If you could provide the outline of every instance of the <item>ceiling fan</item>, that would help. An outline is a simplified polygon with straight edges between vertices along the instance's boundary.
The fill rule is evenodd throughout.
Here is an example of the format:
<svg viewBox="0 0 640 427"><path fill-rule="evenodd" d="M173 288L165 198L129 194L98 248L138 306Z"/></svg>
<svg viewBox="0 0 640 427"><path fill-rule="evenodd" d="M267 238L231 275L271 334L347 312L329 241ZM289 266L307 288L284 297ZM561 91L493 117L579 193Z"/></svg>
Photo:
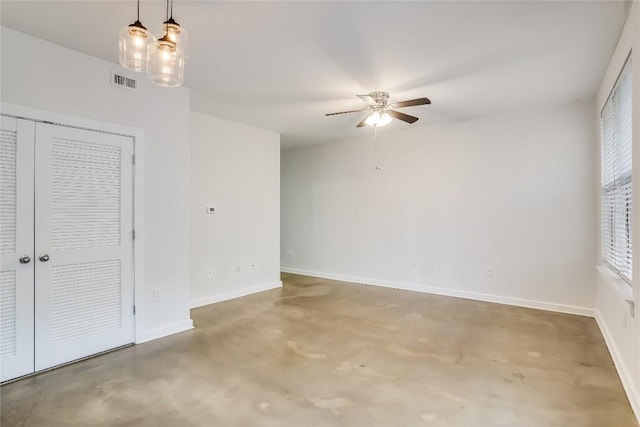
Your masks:
<svg viewBox="0 0 640 427"><path fill-rule="evenodd" d="M378 127L388 124L393 118L404 121L410 124L417 121L418 117L405 114L395 109L413 106L431 104L431 101L425 97L399 102L389 103L389 92L377 91L365 95L356 95L361 99L368 104L368 108L325 114L325 116L329 116L366 111L370 113L364 119L357 124L357 127L362 127L366 125Z"/></svg>

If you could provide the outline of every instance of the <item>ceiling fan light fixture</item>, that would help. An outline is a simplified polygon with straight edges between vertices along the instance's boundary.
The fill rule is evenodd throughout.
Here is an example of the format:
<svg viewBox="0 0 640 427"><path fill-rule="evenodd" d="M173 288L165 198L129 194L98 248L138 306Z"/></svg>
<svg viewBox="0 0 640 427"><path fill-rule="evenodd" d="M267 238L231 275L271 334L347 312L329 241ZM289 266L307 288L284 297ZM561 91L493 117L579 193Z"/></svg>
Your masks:
<svg viewBox="0 0 640 427"><path fill-rule="evenodd" d="M368 108L330 113L325 114L325 116L332 116L365 111L370 113L355 126L359 128L367 125L376 127L385 126L394 119L400 120L410 124L414 123L420 119L396 110L400 108L431 104L431 101L426 97L407 100L399 102L389 103L389 92L377 91L364 95L355 95L368 104Z"/></svg>
<svg viewBox="0 0 640 427"><path fill-rule="evenodd" d="M379 111L375 111L369 115L365 121L366 124L370 126L379 127L384 126L388 124L392 121L392 117L386 112L380 113Z"/></svg>

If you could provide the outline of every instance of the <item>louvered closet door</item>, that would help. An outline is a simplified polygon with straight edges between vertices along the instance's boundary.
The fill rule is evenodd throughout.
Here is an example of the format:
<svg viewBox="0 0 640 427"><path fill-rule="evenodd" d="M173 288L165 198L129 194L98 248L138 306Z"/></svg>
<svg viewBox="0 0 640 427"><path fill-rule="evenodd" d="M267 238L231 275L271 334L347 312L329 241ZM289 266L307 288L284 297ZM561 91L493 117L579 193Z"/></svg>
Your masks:
<svg viewBox="0 0 640 427"><path fill-rule="evenodd" d="M34 372L34 270L33 237L33 160L34 122L2 116L0 130L0 247L1 251L0 294L0 382Z"/></svg>
<svg viewBox="0 0 640 427"><path fill-rule="evenodd" d="M132 138L40 123L36 125L35 164L35 284L35 369L39 370L134 342L132 248Z"/></svg>

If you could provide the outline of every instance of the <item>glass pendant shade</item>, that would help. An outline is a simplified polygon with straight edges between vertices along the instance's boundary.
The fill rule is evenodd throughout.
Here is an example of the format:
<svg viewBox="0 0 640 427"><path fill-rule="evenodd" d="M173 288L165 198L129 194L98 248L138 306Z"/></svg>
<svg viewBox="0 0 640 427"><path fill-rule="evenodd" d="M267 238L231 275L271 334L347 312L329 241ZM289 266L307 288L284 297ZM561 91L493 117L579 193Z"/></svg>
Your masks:
<svg viewBox="0 0 640 427"><path fill-rule="evenodd" d="M149 78L155 84L166 87L174 87L182 85L184 78L184 70L186 58L182 49L177 48L176 43L170 40L167 33L155 43L148 46L148 65L147 70Z"/></svg>
<svg viewBox="0 0 640 427"><path fill-rule="evenodd" d="M365 121L365 123L370 126L374 126L379 127L389 124L392 120L391 116L385 112L381 114L379 111L374 111Z"/></svg>
<svg viewBox="0 0 640 427"><path fill-rule="evenodd" d="M154 35L147 30L138 20L132 24L122 29L119 35L119 61L122 66L130 70L138 72L146 72L148 59L148 47L155 44L156 39Z"/></svg>
<svg viewBox="0 0 640 427"><path fill-rule="evenodd" d="M175 43L177 48L183 51L185 56L187 56L187 52L189 41L188 32L182 27L171 17L166 21L162 23L162 29L169 39Z"/></svg>

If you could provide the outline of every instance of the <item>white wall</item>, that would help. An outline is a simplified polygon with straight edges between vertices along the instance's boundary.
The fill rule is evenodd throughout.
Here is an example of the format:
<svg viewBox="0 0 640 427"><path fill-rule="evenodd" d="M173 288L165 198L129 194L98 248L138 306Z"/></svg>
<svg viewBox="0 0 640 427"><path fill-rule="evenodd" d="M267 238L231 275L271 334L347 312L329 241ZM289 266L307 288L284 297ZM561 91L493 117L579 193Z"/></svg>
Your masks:
<svg viewBox="0 0 640 427"><path fill-rule="evenodd" d="M191 305L195 307L280 286L279 236L280 230L280 140L279 134L197 113L191 113L190 150L191 154L191 249L190 253ZM215 205L215 214L206 214L206 205ZM209 277L210 268L214 273Z"/></svg>
<svg viewBox="0 0 640 427"><path fill-rule="evenodd" d="M637 243L640 239L640 113L640 42L640 4L636 0L631 7L628 19L597 95L596 109L594 111L594 122L599 123L599 114L605 103L628 55L633 50L632 58L633 72L633 193L634 203L632 225L634 246L633 263L633 288L615 277L604 267L599 268L597 299L597 320L602 330L636 416L640 419L640 253ZM632 311L626 299L634 300L635 304L635 317L632 317Z"/></svg>
<svg viewBox="0 0 640 427"><path fill-rule="evenodd" d="M188 88L166 89L155 86L140 74L126 73L137 78L140 86L136 92L110 87L110 74L112 70L126 72L121 66L55 45L3 27L1 31L1 101L33 108L140 128L144 129L145 137L144 163L145 219L145 284L144 336L152 337L190 327L189 310L189 269L188 265L189 243L189 94ZM161 291L161 300L153 302L152 291L156 288Z"/></svg>
<svg viewBox="0 0 640 427"><path fill-rule="evenodd" d="M388 132L381 128L382 149L376 154L372 129L363 129L364 138L286 150L282 154L282 213L281 258L283 270L371 283L592 315L595 304L596 222L596 136L593 124L593 103L576 103L571 105L533 110L464 122ZM442 272L437 271L438 262L442 264Z"/></svg>

